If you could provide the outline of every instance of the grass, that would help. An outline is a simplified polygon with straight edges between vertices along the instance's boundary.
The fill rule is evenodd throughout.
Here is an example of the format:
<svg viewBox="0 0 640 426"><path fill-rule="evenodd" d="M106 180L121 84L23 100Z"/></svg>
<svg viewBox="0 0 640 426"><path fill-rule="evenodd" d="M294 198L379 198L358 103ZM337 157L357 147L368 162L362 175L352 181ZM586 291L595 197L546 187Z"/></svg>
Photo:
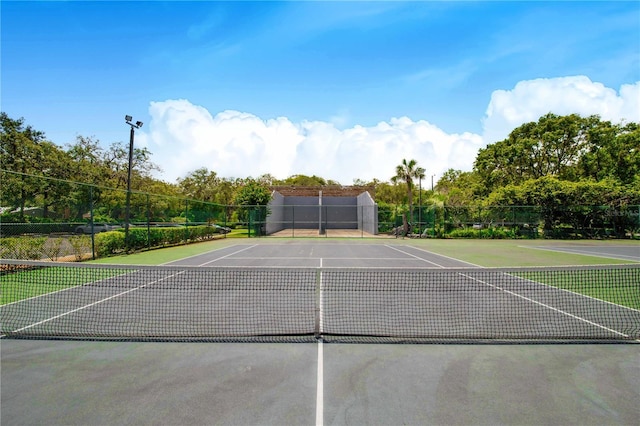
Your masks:
<svg viewBox="0 0 640 426"><path fill-rule="evenodd" d="M14 302L45 294L50 293L116 276L122 274L129 272L123 269L114 270L110 269L105 269L65 267L46 267L7 273L0 275L0 305Z"/></svg>
<svg viewBox="0 0 640 426"><path fill-rule="evenodd" d="M573 241L535 240L477 240L455 239L406 239L402 240L349 238L336 239L318 238L255 238L247 239L247 229L234 229L226 238L188 245L179 246L99 259L91 262L97 263L157 265L216 250L240 243L242 238L244 243L258 244L262 243L283 244L292 242L317 243L393 244L400 243L415 246L428 251L447 256L479 266L488 267L592 265L607 264L621 264L633 262L616 259L539 249L539 247L577 244ZM637 242L616 240L611 242L595 241L579 241L580 245L604 245L608 244L638 246Z"/></svg>
<svg viewBox="0 0 640 426"><path fill-rule="evenodd" d="M539 240L497 240L427 239L425 240L408 240L408 244L416 246L422 249L484 267L550 266L583 265L621 264L633 262L623 260L591 255L578 254L547 250L539 250L544 247L565 246L576 244L587 245L627 245L631 247L637 247L637 242L622 241L618 240L609 242L597 241L569 241Z"/></svg>
<svg viewBox="0 0 640 426"><path fill-rule="evenodd" d="M152 250L138 253L102 258L91 261L88 263L109 264L136 265L159 265L212 251L218 250L233 244L237 244L237 241L222 239L218 239L210 241L192 244Z"/></svg>
<svg viewBox="0 0 640 426"><path fill-rule="evenodd" d="M577 270L573 271L555 271L551 273L543 271L533 271L514 274L521 278L574 292L635 309L640 309L640 269L603 269L594 271Z"/></svg>

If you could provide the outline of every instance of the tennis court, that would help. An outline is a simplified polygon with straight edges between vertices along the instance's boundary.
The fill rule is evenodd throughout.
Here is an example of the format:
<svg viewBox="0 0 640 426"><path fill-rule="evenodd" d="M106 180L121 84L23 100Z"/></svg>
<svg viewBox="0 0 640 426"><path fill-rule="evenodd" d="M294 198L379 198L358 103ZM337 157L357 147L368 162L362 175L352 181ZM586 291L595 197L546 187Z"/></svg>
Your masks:
<svg viewBox="0 0 640 426"><path fill-rule="evenodd" d="M597 245L575 244L570 246L558 245L551 247L539 247L539 249L548 250L566 253L572 253L596 256L613 259L617 259L631 261L636 261L640 260L640 244L634 247L626 245Z"/></svg>
<svg viewBox="0 0 640 426"><path fill-rule="evenodd" d="M640 395L639 353L636 344L640 338L639 265L571 268L482 268L415 246L399 243L268 242L233 244L156 267L113 265L45 265L35 262L13 276L31 274L30 283L37 287L66 280L78 285L19 296L1 307L3 333L12 337L43 338L61 337L67 340L2 339L2 422L9 424L88 424L121 423L148 424L559 424L634 424L640 413L635 403ZM396 342L455 342L448 345L409 345ZM485 344L517 341L522 345Z"/></svg>

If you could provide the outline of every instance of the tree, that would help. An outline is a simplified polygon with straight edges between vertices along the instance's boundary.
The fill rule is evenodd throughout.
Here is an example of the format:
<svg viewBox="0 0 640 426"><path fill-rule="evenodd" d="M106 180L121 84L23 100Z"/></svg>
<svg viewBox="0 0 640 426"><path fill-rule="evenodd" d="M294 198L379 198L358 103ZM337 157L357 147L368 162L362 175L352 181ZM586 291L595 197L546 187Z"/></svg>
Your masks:
<svg viewBox="0 0 640 426"><path fill-rule="evenodd" d="M473 169L479 173L487 188L486 196L493 188L511 183L519 184L528 179L536 179L546 176L553 176L563 180L576 180L579 176L579 172L576 166L582 154L587 148L589 142L587 132L590 120L574 114L566 116L559 116L552 114L547 114L535 122L526 123L513 130L505 140L490 145L479 151Z"/></svg>
<svg viewBox="0 0 640 426"><path fill-rule="evenodd" d="M590 125L588 131L589 144L588 151L584 153L580 159L579 166L582 177L599 180L609 177L616 179L625 184L631 184L640 174L640 125L636 123L629 123L625 125L613 125L609 122L601 122L590 116Z"/></svg>
<svg viewBox="0 0 640 426"><path fill-rule="evenodd" d="M205 167L196 170L190 173L184 178L178 178L178 184L183 194L190 198L208 202L215 202L217 191L218 193L219 180L216 173L214 171L210 171Z"/></svg>
<svg viewBox="0 0 640 426"><path fill-rule="evenodd" d="M413 211L412 196L414 184L412 179L420 179L424 178L425 169L417 166L417 162L413 159L408 161L404 158L401 163L396 168L396 175L391 178L393 183L404 182L406 186L407 194L407 199L409 207L409 215L412 220L413 218ZM408 226L405 216L404 223L405 233L408 233Z"/></svg>
<svg viewBox="0 0 640 426"><path fill-rule="evenodd" d="M234 198L234 204L241 206L248 206L267 205L271 199L271 192L268 187L253 179L248 179L245 184L238 188Z"/></svg>
<svg viewBox="0 0 640 426"><path fill-rule="evenodd" d="M267 186L253 179L248 179L245 184L238 188L234 200L236 205L246 207L240 210L239 214L240 220L247 220L254 225L256 234L263 234L262 224L266 219L268 212L266 207L271 199L271 191Z"/></svg>
<svg viewBox="0 0 640 426"><path fill-rule="evenodd" d="M38 144L37 159L35 166L36 175L53 178L55 179L41 179L37 189L36 204L43 208L42 218L50 218L51 206L58 213L62 213L69 204L69 194L71 191L71 185L69 181L72 161L68 154L61 149L56 145L47 141L43 141Z"/></svg>
<svg viewBox="0 0 640 426"><path fill-rule="evenodd" d="M24 118L15 120L10 118L4 111L0 116L0 169L22 174L2 173L2 201L12 207L18 207L21 222L24 218L24 211L27 200L34 189L35 183L25 174L33 172L31 158L35 157L36 144L45 137L43 133L33 130L30 126L24 127Z"/></svg>
<svg viewBox="0 0 640 426"><path fill-rule="evenodd" d="M281 184L286 185L309 186L325 186L329 183L324 179L314 175L310 176L299 174L297 175L293 175L283 180Z"/></svg>
<svg viewBox="0 0 640 426"><path fill-rule="evenodd" d="M625 125L614 125L610 122L601 120L599 116L581 117L575 114L564 116L547 114L535 122L526 123L512 131L507 139L490 145L479 151L474 164L474 172L478 174L483 185L482 196L486 196L497 188L511 184L518 185L530 179L539 179L546 176L552 176L560 180L575 182L585 179L601 180L605 178L613 178L625 184L631 184L640 172L640 126L636 123L629 123Z"/></svg>
<svg viewBox="0 0 640 426"><path fill-rule="evenodd" d="M103 162L109 171L109 176L110 186L117 188L126 188L127 184L128 164L128 147L125 147L121 142L117 142L110 145L108 150L103 155ZM161 168L150 160L152 153L146 148L134 148L132 162L132 180L131 185L132 189L140 189L141 178L150 176L151 172L155 170L160 172Z"/></svg>
<svg viewBox="0 0 640 426"><path fill-rule="evenodd" d="M257 181L262 184L270 186L275 185L278 181L273 175L269 174L263 174L257 178Z"/></svg>
<svg viewBox="0 0 640 426"><path fill-rule="evenodd" d="M477 203L482 198L478 194L482 193L484 190L479 174L475 172L464 172L459 170L449 169L443 175L438 182L437 187L438 192L444 197L446 204L456 206L469 206Z"/></svg>

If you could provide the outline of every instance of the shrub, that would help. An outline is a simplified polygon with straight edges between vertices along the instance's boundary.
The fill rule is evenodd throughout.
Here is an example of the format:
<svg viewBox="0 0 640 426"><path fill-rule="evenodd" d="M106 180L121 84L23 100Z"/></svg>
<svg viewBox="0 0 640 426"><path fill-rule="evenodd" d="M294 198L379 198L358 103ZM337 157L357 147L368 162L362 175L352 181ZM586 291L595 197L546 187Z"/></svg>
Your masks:
<svg viewBox="0 0 640 426"><path fill-rule="evenodd" d="M0 239L0 258L13 259L18 259L18 241L21 239L17 238L8 237Z"/></svg>
<svg viewBox="0 0 640 426"><path fill-rule="evenodd" d="M144 228L129 228L128 241L125 241L126 247L131 250L138 250L147 247L147 230ZM122 233L124 231L119 231Z"/></svg>
<svg viewBox="0 0 640 426"><path fill-rule="evenodd" d="M481 239L511 239L518 238L519 234L517 229L502 228L490 227L486 229L476 229L465 227L466 228L456 229L447 234L449 238L458 238Z"/></svg>
<svg viewBox="0 0 640 426"><path fill-rule="evenodd" d="M123 232L119 231L110 231L101 233L95 235L95 244L97 255L101 257L104 256L108 256L122 252L126 249L125 242L125 236Z"/></svg>
<svg viewBox="0 0 640 426"><path fill-rule="evenodd" d="M451 238L480 238L480 234L479 230L477 230L470 228L464 227L466 228L456 229L452 230L449 234L450 239Z"/></svg>
<svg viewBox="0 0 640 426"><path fill-rule="evenodd" d="M82 260L86 253L91 252L91 237L83 235L76 235L68 238L68 241L72 247L75 258L78 261Z"/></svg>
<svg viewBox="0 0 640 426"><path fill-rule="evenodd" d="M45 255L52 261L56 261L60 255L62 244L63 238L50 238L45 241L42 248Z"/></svg>
<svg viewBox="0 0 640 426"><path fill-rule="evenodd" d="M17 245L18 251L19 259L35 260L39 260L43 258L44 252L44 246L47 240L47 237L28 237L24 238L20 238Z"/></svg>

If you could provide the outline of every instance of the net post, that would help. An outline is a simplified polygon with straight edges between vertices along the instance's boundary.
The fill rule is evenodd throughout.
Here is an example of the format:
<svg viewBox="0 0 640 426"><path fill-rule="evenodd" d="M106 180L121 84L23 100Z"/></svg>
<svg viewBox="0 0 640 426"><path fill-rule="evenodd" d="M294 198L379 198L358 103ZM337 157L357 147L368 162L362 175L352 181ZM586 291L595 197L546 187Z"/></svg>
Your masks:
<svg viewBox="0 0 640 426"><path fill-rule="evenodd" d="M321 267L316 269L315 288L315 314L314 337L316 340L321 341L323 332L322 327L322 271Z"/></svg>

